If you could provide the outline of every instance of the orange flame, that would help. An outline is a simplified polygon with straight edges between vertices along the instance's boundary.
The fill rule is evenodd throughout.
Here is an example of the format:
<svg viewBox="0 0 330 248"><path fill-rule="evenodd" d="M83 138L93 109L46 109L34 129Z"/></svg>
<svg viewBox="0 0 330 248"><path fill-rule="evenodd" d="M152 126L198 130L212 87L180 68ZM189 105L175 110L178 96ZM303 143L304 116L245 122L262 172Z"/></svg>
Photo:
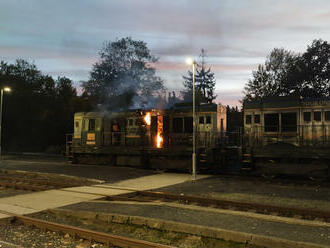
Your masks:
<svg viewBox="0 0 330 248"><path fill-rule="evenodd" d="M144 120L147 125L149 126L151 123L151 113L149 112L148 111L144 117Z"/></svg>
<svg viewBox="0 0 330 248"><path fill-rule="evenodd" d="M157 148L161 148L163 144L163 138L159 132L157 133L156 142L156 146Z"/></svg>

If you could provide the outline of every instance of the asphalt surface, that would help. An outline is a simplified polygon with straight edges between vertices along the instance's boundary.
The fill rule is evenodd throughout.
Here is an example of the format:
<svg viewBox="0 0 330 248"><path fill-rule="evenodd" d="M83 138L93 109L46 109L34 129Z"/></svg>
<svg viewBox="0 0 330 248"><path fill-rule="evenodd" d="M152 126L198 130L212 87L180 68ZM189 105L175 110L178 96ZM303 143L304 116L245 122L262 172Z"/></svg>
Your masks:
<svg viewBox="0 0 330 248"><path fill-rule="evenodd" d="M306 202L308 208L308 203L314 203L317 205L323 204L328 206L326 210L330 209L330 187L316 184L312 185L297 184L278 182L272 182L260 179L255 180L247 178L223 176L216 176L198 180L194 182L187 182L166 187L159 189L159 191L169 192L179 194L195 195L207 197L220 198L224 198L234 200L239 200L244 197L248 201L258 201L262 200L271 203L279 204L282 201L287 204L289 203L296 204L295 202ZM296 207L302 207L300 205Z"/></svg>

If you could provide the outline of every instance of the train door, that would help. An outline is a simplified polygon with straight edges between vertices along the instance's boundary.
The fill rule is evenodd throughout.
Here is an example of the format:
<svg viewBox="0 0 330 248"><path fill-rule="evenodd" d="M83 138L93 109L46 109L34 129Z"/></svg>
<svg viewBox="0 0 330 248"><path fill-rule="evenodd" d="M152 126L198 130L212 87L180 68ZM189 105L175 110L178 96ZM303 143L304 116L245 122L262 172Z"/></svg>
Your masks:
<svg viewBox="0 0 330 248"><path fill-rule="evenodd" d="M92 117L88 118L84 118L83 122L84 124L83 130L82 134L83 134L82 140L84 144L89 145L101 145L103 144L102 127L102 118Z"/></svg>
<svg viewBox="0 0 330 248"><path fill-rule="evenodd" d="M96 137L95 133L96 127L96 119L92 118L85 120L85 127L87 132L86 135L86 144L89 145L95 145L96 143Z"/></svg>

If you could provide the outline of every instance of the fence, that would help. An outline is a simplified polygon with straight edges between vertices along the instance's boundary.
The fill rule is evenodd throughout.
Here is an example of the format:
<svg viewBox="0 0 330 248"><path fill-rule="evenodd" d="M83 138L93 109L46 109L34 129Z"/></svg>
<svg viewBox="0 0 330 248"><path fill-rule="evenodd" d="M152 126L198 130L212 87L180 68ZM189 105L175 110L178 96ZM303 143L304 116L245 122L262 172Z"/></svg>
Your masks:
<svg viewBox="0 0 330 248"><path fill-rule="evenodd" d="M244 128L243 135L244 144L251 146L262 146L266 145L270 143L276 143L283 142L290 143L297 146L330 146L330 125L291 125L281 129L279 126L257 126L249 128Z"/></svg>
<svg viewBox="0 0 330 248"><path fill-rule="evenodd" d="M151 147L155 146L156 142L156 134L149 135L145 133L135 134L124 132L104 132L103 135L103 145L108 146L114 145L131 146L147 146ZM241 146L241 131L239 130L236 132L196 132L196 146L201 147L209 147L229 145L232 146ZM163 147L174 146L187 146L192 145L193 141L193 133L171 133L169 134L165 134L163 138L164 139L164 143Z"/></svg>

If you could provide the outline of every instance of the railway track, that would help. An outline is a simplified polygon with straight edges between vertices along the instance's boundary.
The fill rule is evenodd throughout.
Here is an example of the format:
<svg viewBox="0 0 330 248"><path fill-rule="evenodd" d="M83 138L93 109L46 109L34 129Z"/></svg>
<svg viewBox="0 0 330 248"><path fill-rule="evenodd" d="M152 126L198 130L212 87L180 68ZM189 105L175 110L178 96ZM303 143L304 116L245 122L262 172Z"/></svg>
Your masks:
<svg viewBox="0 0 330 248"><path fill-rule="evenodd" d="M106 233L94 231L73 226L51 222L29 217L17 215L14 215L11 220L11 223L16 223L28 226L29 227L35 227L44 231L52 231L64 234L69 234L74 237L91 241L96 242L103 243L109 247L142 248L174 248L174 247L142 240L130 238L122 236L114 235Z"/></svg>
<svg viewBox="0 0 330 248"><path fill-rule="evenodd" d="M164 201L177 202L183 204L192 204L207 207L226 209L241 211L249 211L262 214L290 217L299 218L309 220L320 220L326 222L330 222L330 211L324 211L307 209L301 208L280 206L267 204L243 202L217 199L188 195L176 194L164 192L144 191L133 191L132 189L132 193L116 196L107 196L105 200L114 201L130 201L145 202Z"/></svg>
<svg viewBox="0 0 330 248"><path fill-rule="evenodd" d="M243 211L250 211L262 214L273 215L298 218L310 220L321 220L326 222L330 222L330 211L323 211L292 207L287 207L267 204L243 202L217 199L188 195L176 194L163 192L145 191L136 191L136 189L132 189L107 186L107 188L121 189L127 191L128 189L131 193L118 196L105 196L107 200L150 202L157 201L168 201L177 202L183 204L193 204L202 206ZM20 174L0 174L0 187L32 191L41 191L53 189L59 189L68 187L81 186L81 184L74 182L65 182L55 181L48 178L27 178Z"/></svg>
<svg viewBox="0 0 330 248"><path fill-rule="evenodd" d="M83 184L76 182L64 182L60 180L58 181L54 181L54 179L48 178L26 178L26 176L19 174L0 174L0 187L7 188L9 188L21 190L36 191L41 191L53 189L57 189L69 187L81 186Z"/></svg>

